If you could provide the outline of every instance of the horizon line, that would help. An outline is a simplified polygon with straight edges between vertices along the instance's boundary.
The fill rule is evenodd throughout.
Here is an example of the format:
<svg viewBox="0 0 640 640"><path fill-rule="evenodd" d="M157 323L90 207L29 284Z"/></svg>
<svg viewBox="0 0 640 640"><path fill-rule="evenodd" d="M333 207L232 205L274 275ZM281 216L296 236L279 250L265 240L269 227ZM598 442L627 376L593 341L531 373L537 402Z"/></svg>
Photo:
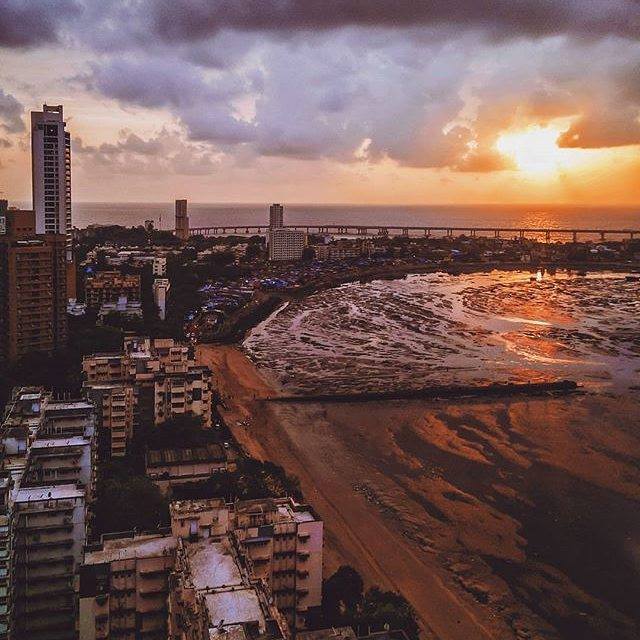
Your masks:
<svg viewBox="0 0 640 640"><path fill-rule="evenodd" d="M414 203L392 202L379 203L367 202L362 203L340 202L297 202L293 201L287 202L282 200L258 201L199 201L186 199L189 205L205 206L268 206L276 202L285 206L297 207L301 206L316 207L449 207L579 207L640 208L640 202L634 203L586 203L548 202L482 202L460 203L441 202L433 203ZM72 203L76 205L156 205L163 206L172 205L176 199L154 201L122 200L118 201L96 200L78 200ZM29 204L28 200L14 200L13 202L20 205Z"/></svg>

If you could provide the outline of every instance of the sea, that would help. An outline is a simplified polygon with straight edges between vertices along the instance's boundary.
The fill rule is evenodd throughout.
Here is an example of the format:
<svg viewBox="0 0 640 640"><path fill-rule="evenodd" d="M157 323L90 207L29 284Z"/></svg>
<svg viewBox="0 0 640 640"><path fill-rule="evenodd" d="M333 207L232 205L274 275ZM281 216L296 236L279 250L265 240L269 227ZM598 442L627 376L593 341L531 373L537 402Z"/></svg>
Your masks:
<svg viewBox="0 0 640 640"><path fill-rule="evenodd" d="M574 228L621 229L640 228L640 206L606 206L530 205L351 205L289 204L285 204L285 224L350 224L417 226L498 226L520 228ZM73 222L76 227L83 228L91 224L116 224L129 226L143 224L147 220L153 220L158 229L174 229L173 203L101 203L79 202L73 204ZM226 225L255 225L268 223L268 203L256 204L189 203L190 227Z"/></svg>

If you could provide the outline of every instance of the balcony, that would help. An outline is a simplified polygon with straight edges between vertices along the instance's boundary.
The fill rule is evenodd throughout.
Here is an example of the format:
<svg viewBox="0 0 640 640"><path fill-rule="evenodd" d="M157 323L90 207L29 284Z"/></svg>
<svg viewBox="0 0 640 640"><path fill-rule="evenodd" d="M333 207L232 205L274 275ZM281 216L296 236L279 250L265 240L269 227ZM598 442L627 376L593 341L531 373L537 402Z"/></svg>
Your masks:
<svg viewBox="0 0 640 640"><path fill-rule="evenodd" d="M21 549L26 548L34 550L48 548L54 548L59 547L68 548L72 547L74 542L73 539L66 538L61 540L41 541L34 540L30 541L19 540L14 547L17 549Z"/></svg>

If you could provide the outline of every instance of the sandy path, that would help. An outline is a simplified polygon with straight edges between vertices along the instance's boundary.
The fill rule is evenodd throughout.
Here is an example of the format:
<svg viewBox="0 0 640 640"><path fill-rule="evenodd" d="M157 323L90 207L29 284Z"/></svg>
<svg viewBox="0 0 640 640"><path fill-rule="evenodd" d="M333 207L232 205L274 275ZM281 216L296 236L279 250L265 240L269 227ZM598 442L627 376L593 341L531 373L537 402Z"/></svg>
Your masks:
<svg viewBox="0 0 640 640"><path fill-rule="evenodd" d="M251 362L237 348L224 346L199 346L198 361L210 366L215 373L227 408L223 413L236 438L247 452L254 457L272 460L300 479L303 492L325 522L325 566L328 574L342 563L352 564L359 570L368 584L376 583L385 588L400 591L414 606L423 623L425 637L435 637L445 640L480 640L498 637L477 614L470 602L462 599L442 579L436 566L427 564L424 554L416 554L411 544L405 541L398 531L391 529L380 512L365 500L355 496L343 474L335 470L349 468L352 461L340 446L332 447L329 440L323 454L309 458L295 441L300 432L286 423L281 410L279 416L265 399L277 395L277 391L258 372ZM250 416L252 421L249 429L237 425L238 421ZM327 434L316 431L308 437L321 438ZM340 460L331 456L344 456ZM318 446L309 449L317 452Z"/></svg>

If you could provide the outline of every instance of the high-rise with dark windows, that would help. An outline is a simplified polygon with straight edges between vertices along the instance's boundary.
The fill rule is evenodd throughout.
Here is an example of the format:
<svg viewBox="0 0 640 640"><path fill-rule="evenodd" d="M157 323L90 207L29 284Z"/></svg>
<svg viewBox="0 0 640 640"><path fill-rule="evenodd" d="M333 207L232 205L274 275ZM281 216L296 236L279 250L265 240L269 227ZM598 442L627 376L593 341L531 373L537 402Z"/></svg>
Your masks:
<svg viewBox="0 0 640 640"><path fill-rule="evenodd" d="M270 207L269 225L271 229L283 227L284 217L284 207L278 203L273 203Z"/></svg>
<svg viewBox="0 0 640 640"><path fill-rule="evenodd" d="M0 362L16 360L32 352L51 353L66 346L67 334L66 306L67 302L67 266L65 258L65 236L60 234L36 234L33 211L7 209L5 233L0 233Z"/></svg>

